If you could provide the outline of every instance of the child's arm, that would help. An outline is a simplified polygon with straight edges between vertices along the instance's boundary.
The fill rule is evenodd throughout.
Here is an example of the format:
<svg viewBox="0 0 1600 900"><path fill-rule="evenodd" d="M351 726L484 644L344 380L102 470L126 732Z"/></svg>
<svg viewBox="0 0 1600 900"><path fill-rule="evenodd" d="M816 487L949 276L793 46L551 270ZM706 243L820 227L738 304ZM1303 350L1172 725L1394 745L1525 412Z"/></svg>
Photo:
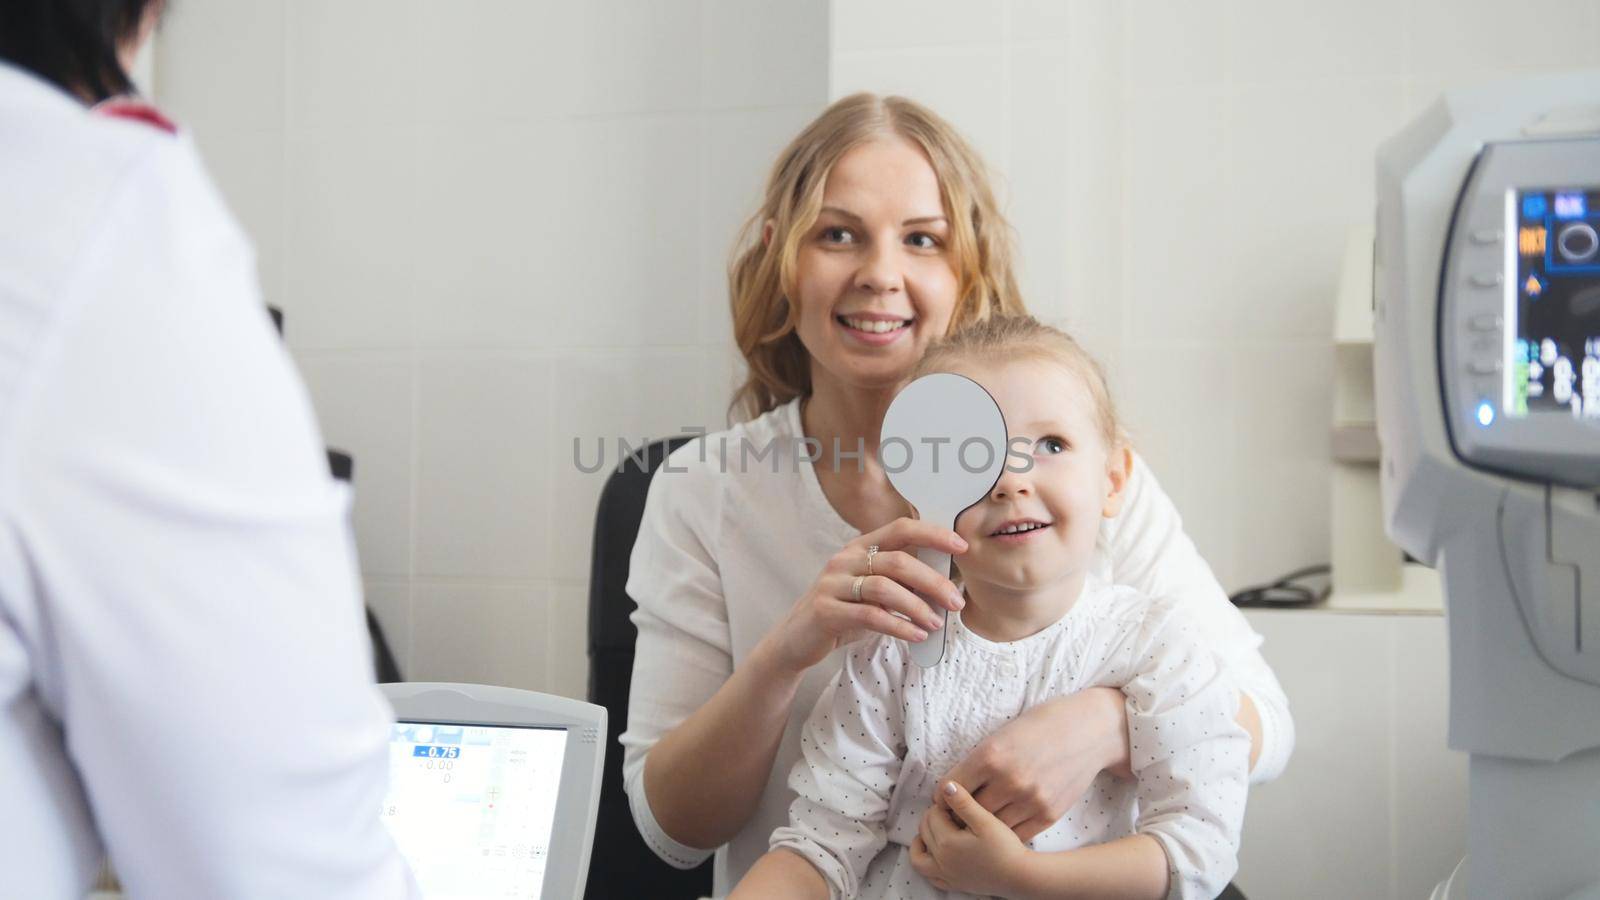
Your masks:
<svg viewBox="0 0 1600 900"><path fill-rule="evenodd" d="M1169 880L1167 857L1157 839L1144 835L1135 835L1103 844L1059 852L1045 853L1029 850L1008 827L977 803L963 787L947 781L941 789L945 804L932 806L926 815L910 853L913 867L939 889L1024 900L1062 900L1066 898L1094 898L1098 900L1160 900L1168 894Z"/></svg>
<svg viewBox="0 0 1600 900"><path fill-rule="evenodd" d="M809 861L786 849L776 849L768 852L751 868L729 896L729 900L829 900L830 893L829 887L819 871Z"/></svg>
<svg viewBox="0 0 1600 900"><path fill-rule="evenodd" d="M1138 780L1137 834L1156 841L1165 854L1170 893L1175 898L1215 897L1235 874L1248 785L1250 737L1236 720L1240 691L1202 639L1203 631L1181 608L1158 601L1146 614L1136 636L1127 644L1129 680L1122 686L1127 698L1130 762Z"/></svg>
<svg viewBox="0 0 1600 900"><path fill-rule="evenodd" d="M1016 900L1061 900L1065 898L1093 898L1097 900L1160 900L1168 895L1169 877L1167 857L1159 842L1148 835L1136 834L1103 844L1050 853L1030 852L1018 874L1015 891L1004 896Z"/></svg>
<svg viewBox="0 0 1600 900"><path fill-rule="evenodd" d="M761 882L774 883L798 863L806 878L816 877L824 886L822 895L855 896L871 862L887 843L886 823L891 796L905 753L902 694L907 663L900 643L886 638L865 641L850 648L843 668L819 699L802 732L801 752L788 781L796 796L790 808L790 822L772 833ZM742 896L762 897L768 894L741 884Z"/></svg>

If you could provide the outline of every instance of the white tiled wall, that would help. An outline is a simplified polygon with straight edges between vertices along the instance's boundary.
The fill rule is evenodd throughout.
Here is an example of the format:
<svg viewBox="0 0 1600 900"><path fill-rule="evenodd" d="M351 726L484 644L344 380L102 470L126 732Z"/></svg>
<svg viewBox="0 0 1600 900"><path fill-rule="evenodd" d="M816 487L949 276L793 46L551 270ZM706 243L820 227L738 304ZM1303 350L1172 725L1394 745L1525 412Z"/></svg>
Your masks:
<svg viewBox="0 0 1600 900"><path fill-rule="evenodd" d="M1600 2L1582 0L815 0L212 0L174 4L157 47L157 99L193 130L224 194L257 244L265 294L288 313L289 338L331 442L357 457L356 527L368 593L409 677L492 682L582 695L589 533L602 478L572 465L573 436L639 439L722 422L734 374L723 267L775 152L829 100L859 89L903 93L929 103L965 132L995 168L1019 242L1023 282L1033 310L1078 332L1107 363L1133 434L1224 583L1233 588L1327 557L1332 300L1346 229L1370 218L1374 147L1444 89L1522 71L1600 65ZM1348 896L1421 896L1450 853L1447 840L1407 841L1458 819L1459 774L1436 755L1443 726L1443 651L1436 620L1281 619L1257 618L1301 720L1301 748L1285 781L1252 795L1254 831L1243 857L1256 896L1299 896L1305 882L1360 887ZM1378 671L1347 664L1364 648L1389 661Z"/></svg>
<svg viewBox="0 0 1600 900"><path fill-rule="evenodd" d="M1346 231L1371 217L1374 148L1443 90L1513 73L1600 65L1600 4L1592 0L1545 0L1517 5L1491 0L878 0L833 0L830 98L861 90L902 93L930 104L969 136L1008 187L1010 217L1020 236L1023 284L1032 310L1079 333L1107 364L1136 442L1178 504L1189 531L1226 586L1234 589L1328 557L1328 419L1331 401L1332 303Z"/></svg>
<svg viewBox="0 0 1600 900"><path fill-rule="evenodd" d="M754 208L765 171L780 148L827 101L828 4L740 0L452 0L207 0L173 4L157 44L157 101L192 130L220 187L257 246L264 292L287 313L288 342L309 385L327 440L356 457L355 525L368 594L408 678L486 682L583 696L589 543L603 473L583 474L572 463L573 437L662 437L688 426L723 426L734 366L723 273L736 228Z"/></svg>
<svg viewBox="0 0 1600 900"><path fill-rule="evenodd" d="M1251 789L1237 883L1250 898L1423 900L1450 873L1465 851L1466 756L1446 748L1447 643L1443 616L1257 610L1247 616L1265 638L1264 653L1294 704L1298 745L1289 769L1277 781Z"/></svg>

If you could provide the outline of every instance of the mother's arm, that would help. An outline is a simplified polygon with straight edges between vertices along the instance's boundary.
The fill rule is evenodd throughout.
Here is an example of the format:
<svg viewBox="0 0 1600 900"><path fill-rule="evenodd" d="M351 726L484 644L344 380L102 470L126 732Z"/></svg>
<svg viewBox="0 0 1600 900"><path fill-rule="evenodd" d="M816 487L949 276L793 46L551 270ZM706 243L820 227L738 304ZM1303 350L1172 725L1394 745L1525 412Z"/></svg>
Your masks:
<svg viewBox="0 0 1600 900"><path fill-rule="evenodd" d="M1242 690L1237 722L1251 734L1251 783L1261 783L1277 777L1286 765L1293 748L1294 729L1285 694L1259 650L1262 640L1232 603L1182 527L1181 517L1141 457L1136 455L1121 514L1109 522L1104 537L1114 580L1152 596L1174 598L1204 631L1204 637Z"/></svg>
<svg viewBox="0 0 1600 900"><path fill-rule="evenodd" d="M786 673L771 663L771 654L761 645L735 670L726 604L715 554L721 490L713 472L695 465L693 444L674 454L675 469L657 474L652 481L631 561L627 590L638 606L631 619L638 629L626 732L622 736L625 784L636 825L648 845L665 861L686 869L698 864L734 835L755 810L787 722L801 673Z"/></svg>
<svg viewBox="0 0 1600 900"><path fill-rule="evenodd" d="M703 704L662 735L628 774L629 796L642 834L671 840L650 842L670 862L687 868L703 860L710 850L732 839L756 811L782 739L801 678L775 662L765 646L759 646ZM648 679L665 667L647 664L642 670L636 661L634 692L645 690L640 677ZM671 689L672 678L657 678L651 694ZM630 699L630 735L643 736L644 726L636 727ZM666 654L681 653L685 648L662 647Z"/></svg>
<svg viewBox="0 0 1600 900"><path fill-rule="evenodd" d="M732 839L757 810L804 674L839 645L874 631L913 641L927 636L911 621L891 614L891 610L922 619L929 628L938 623L907 584L958 608L962 601L954 585L917 560L913 550L922 545L953 553L967 549L955 532L904 518L851 542L831 559L781 623L761 639L735 669L717 551L723 487L715 465L696 464L685 446L672 460L678 468L654 478L630 564L628 592L639 605L632 618L638 629L627 732L623 734L625 783L636 824L648 844L667 862L687 869L706 859L712 849ZM861 602L851 602L851 587L872 543L880 546L877 575L866 581ZM784 514L780 511L743 511L747 514Z"/></svg>

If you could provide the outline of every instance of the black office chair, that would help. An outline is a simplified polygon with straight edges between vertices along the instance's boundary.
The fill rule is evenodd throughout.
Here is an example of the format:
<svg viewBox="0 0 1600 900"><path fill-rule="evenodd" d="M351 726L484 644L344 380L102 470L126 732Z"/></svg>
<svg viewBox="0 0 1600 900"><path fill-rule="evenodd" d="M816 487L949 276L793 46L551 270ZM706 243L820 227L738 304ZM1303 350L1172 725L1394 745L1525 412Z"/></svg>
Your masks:
<svg viewBox="0 0 1600 900"><path fill-rule="evenodd" d="M622 778L622 749L617 739L625 729L637 631L629 618L636 605L625 593L631 553L638 532L651 477L670 452L691 438L681 437L651 443L627 459L608 478L599 501L594 531L589 600L589 700L609 711L606 754L586 898L590 900L630 900L644 896L664 900L691 900L712 894L712 865L709 861L692 870L679 870L660 860L644 842L634 824Z"/></svg>
<svg viewBox="0 0 1600 900"><path fill-rule="evenodd" d="M692 438L680 437L650 443L625 461L608 478L599 501L594 531L589 600L589 700L608 709L607 746L586 900L631 900L642 896L664 900L697 900L712 893L712 865L710 861L690 871L679 870L661 861L638 834L622 782L622 749L617 740L625 729L637 631L629 618L636 605L625 591L632 548L637 537L650 481L667 455ZM1247 900L1235 886L1229 884L1218 900Z"/></svg>
<svg viewBox="0 0 1600 900"><path fill-rule="evenodd" d="M401 682L403 678L380 624L370 607L365 607L366 624L372 648L375 680L379 683ZM354 459L349 453L329 447L325 449L330 472L335 479L353 486L354 472ZM268 305L267 310L276 331L281 339L284 332L284 314L279 308Z"/></svg>

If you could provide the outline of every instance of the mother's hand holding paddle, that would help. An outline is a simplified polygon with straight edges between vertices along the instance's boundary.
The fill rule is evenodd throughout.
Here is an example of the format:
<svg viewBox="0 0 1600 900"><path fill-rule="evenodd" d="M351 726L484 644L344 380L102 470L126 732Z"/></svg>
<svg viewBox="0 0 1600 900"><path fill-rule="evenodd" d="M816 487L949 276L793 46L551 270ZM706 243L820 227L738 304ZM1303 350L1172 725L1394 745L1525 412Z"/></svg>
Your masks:
<svg viewBox="0 0 1600 900"><path fill-rule="evenodd" d="M944 610L960 610L965 603L947 571L938 573L915 555L922 550L948 555L964 552L968 544L951 529L908 518L902 518L851 541L830 559L806 593L799 598L774 636L787 666L797 672L811 668L838 647L877 632L911 642L914 646L944 626ZM942 608L936 612L921 597L928 597Z"/></svg>
<svg viewBox="0 0 1600 900"><path fill-rule="evenodd" d="M838 647L876 632L910 642L912 659L920 666L935 665L943 655L945 614L965 606L958 587L949 579L951 556L966 551L967 543L953 531L956 515L988 495L1006 462L1007 431L998 406L984 388L964 376L941 373L918 378L899 392L885 415L878 452L893 485L918 511L921 519L902 518L852 541L831 558L806 594L799 599L775 637L793 671L809 669Z"/></svg>

